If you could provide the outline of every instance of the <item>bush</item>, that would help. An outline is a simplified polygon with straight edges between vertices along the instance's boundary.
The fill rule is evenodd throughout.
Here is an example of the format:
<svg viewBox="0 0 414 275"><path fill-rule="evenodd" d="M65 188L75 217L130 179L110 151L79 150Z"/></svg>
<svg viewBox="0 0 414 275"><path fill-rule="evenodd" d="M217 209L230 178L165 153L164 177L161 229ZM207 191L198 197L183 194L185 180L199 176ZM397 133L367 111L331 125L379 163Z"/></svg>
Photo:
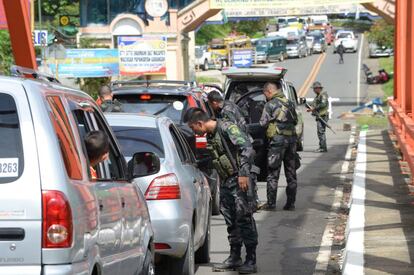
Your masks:
<svg viewBox="0 0 414 275"><path fill-rule="evenodd" d="M10 39L9 34L7 30L0 30L0 74L9 75L10 73L10 68L11 66L14 62L13 54Z"/></svg>
<svg viewBox="0 0 414 275"><path fill-rule="evenodd" d="M394 48L394 25L388 24L384 19L380 19L375 22L372 26L368 35L368 37L369 41L375 43L380 46L391 47L389 48Z"/></svg>

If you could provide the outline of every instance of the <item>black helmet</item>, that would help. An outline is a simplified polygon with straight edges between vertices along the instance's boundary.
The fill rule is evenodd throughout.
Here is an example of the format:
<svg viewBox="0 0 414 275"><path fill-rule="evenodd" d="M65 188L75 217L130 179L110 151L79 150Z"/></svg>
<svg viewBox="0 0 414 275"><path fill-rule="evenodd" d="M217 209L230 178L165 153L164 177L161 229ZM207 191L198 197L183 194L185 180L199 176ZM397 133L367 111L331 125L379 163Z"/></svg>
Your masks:
<svg viewBox="0 0 414 275"><path fill-rule="evenodd" d="M313 89L318 88L323 88L323 87L320 82L316 81L315 81L312 86Z"/></svg>

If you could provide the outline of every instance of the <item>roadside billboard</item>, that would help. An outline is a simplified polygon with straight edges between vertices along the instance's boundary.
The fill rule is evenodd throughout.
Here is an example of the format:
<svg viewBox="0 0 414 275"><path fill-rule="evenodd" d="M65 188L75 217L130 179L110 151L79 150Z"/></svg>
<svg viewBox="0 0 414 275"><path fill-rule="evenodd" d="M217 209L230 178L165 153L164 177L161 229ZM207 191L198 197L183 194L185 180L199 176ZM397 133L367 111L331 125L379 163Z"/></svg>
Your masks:
<svg viewBox="0 0 414 275"><path fill-rule="evenodd" d="M337 5L374 2L374 0L288 0L290 1L282 0L230 0L232 1L224 0L210 0L210 9L235 9L239 10L243 9L247 10L255 8L263 9L274 8L296 8L316 6Z"/></svg>
<svg viewBox="0 0 414 275"><path fill-rule="evenodd" d="M74 78L83 78L106 77L115 76L119 75L118 52L116 49L66 49L66 58L58 61L53 58L48 59L47 64L52 71L56 76L56 64L58 64L58 73L59 77Z"/></svg>
<svg viewBox="0 0 414 275"><path fill-rule="evenodd" d="M127 76L150 75L166 75L166 53L167 41L166 37L158 36L126 36L124 37L118 37L119 67L119 71L120 75Z"/></svg>

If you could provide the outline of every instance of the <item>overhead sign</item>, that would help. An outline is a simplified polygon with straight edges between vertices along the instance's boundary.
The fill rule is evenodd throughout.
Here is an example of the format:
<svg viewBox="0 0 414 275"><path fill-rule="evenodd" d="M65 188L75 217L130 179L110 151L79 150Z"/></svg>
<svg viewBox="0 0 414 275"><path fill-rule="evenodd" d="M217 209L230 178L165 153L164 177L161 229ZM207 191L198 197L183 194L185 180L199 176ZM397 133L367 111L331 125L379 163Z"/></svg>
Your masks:
<svg viewBox="0 0 414 275"><path fill-rule="evenodd" d="M83 78L106 77L119 75L118 52L116 49L66 49L66 58L57 62L53 57L46 60L48 65L54 74L56 73L56 64L58 64L59 77L76 78Z"/></svg>
<svg viewBox="0 0 414 275"><path fill-rule="evenodd" d="M34 46L46 46L48 41L48 31L46 30L35 30L33 33L33 40Z"/></svg>
<svg viewBox="0 0 414 275"><path fill-rule="evenodd" d="M324 15L329 14L348 13L357 11L357 4L349 4L351 5L337 6L321 6L307 7L285 8L260 8L246 9L242 8L225 10L225 14L227 18L248 17L263 17L282 16L305 15L315 15L319 14Z"/></svg>
<svg viewBox="0 0 414 275"><path fill-rule="evenodd" d="M166 37L150 36L139 37L135 36L129 36L127 37L118 37L119 67L120 75L128 75L132 76L141 75L162 75L166 74L166 53L167 41Z"/></svg>
<svg viewBox="0 0 414 275"><path fill-rule="evenodd" d="M252 50L233 50L232 53L233 64L235 67L244 68L251 67L253 62L253 55Z"/></svg>
<svg viewBox="0 0 414 275"><path fill-rule="evenodd" d="M365 3L374 2L374 0L291 0L287 1L285 0L230 0L210 0L210 9L246 9L259 8L263 9L276 8L295 8L317 6L336 5L340 5L358 3Z"/></svg>

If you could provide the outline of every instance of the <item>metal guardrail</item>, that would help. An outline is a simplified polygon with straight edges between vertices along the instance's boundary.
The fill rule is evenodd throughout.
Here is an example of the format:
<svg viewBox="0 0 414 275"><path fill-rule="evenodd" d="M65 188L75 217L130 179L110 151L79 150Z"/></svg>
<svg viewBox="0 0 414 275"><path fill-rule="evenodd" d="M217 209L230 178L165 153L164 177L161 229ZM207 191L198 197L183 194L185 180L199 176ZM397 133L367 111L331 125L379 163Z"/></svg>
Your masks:
<svg viewBox="0 0 414 275"><path fill-rule="evenodd" d="M390 123L397 140L399 147L403 156L403 160L406 161L410 169L412 175L414 175L414 122L413 118L406 114L398 104L398 103L393 100L389 100L389 105L392 109L388 117Z"/></svg>

